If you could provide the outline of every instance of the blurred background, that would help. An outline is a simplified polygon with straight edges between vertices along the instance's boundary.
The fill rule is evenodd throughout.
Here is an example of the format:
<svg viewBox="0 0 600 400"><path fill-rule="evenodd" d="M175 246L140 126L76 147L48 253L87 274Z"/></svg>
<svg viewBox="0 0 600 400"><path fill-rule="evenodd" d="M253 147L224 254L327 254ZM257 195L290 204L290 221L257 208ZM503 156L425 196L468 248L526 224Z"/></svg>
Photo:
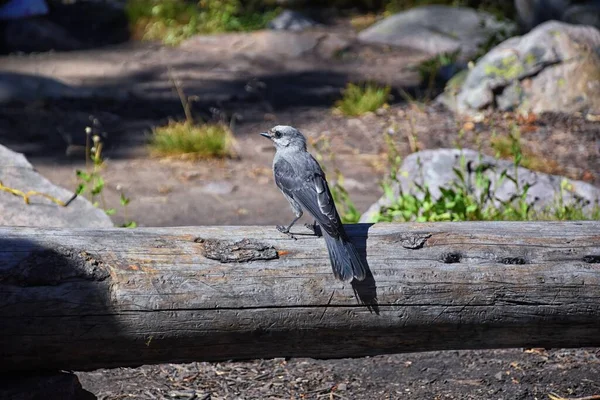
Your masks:
<svg viewBox="0 0 600 400"><path fill-rule="evenodd" d="M77 227L281 224L291 221L290 207L274 185L271 169L273 147L257 134L276 125L294 125L308 137L309 149L323 165L344 222L600 219L600 1L534 0L530 1L322 0L87 0L0 0L0 225ZM83 385L104 398L324 398L488 398L521 399L546 398L550 391L573 397L600 393L598 353L594 350L550 351L536 349L527 351L421 353L350 361L274 360L249 363L174 365L80 374ZM203 372L187 382L181 377L191 370ZM67 207L62 207L74 192L80 196ZM123 377L136 377L136 385Z"/></svg>

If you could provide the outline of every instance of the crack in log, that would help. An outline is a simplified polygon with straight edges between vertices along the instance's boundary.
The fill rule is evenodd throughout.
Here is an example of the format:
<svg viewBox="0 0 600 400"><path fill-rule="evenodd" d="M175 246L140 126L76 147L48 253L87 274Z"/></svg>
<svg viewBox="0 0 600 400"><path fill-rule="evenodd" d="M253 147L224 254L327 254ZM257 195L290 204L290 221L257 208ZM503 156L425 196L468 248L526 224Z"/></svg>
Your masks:
<svg viewBox="0 0 600 400"><path fill-rule="evenodd" d="M523 257L517 257L504 257L499 260L500 263L508 265L523 265L527 264L527 260Z"/></svg>
<svg viewBox="0 0 600 400"><path fill-rule="evenodd" d="M273 260L279 258L279 252L273 247L260 242L247 239L243 239L234 243L216 239L209 239L197 238L193 241L202 245L202 253L204 257L226 263L242 263L260 260Z"/></svg>
<svg viewBox="0 0 600 400"><path fill-rule="evenodd" d="M561 306L562 304L563 303L553 301L549 303L547 302L532 301L524 300L511 299L501 298L502 299L498 299L498 302L505 304L507 303L511 305L522 306Z"/></svg>

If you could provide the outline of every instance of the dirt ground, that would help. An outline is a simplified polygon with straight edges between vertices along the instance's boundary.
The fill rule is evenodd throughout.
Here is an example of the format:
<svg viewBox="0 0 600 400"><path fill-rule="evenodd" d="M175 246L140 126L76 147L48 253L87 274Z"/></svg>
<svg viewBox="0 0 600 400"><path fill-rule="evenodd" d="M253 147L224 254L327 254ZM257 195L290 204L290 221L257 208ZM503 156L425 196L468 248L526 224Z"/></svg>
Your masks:
<svg viewBox="0 0 600 400"><path fill-rule="evenodd" d="M96 371L89 373L78 373L83 386L103 399L139 398L144 399L335 399L459 399L488 400L549 399L548 394L553 393L566 397L582 397L600 393L600 353L598 349L554 350L533 349L525 350L507 350L429 352L354 359L328 360L298 359L279 359L248 362L174 364Z"/></svg>
<svg viewBox="0 0 600 400"><path fill-rule="evenodd" d="M41 101L11 104L0 109L0 143L27 155L38 171L55 183L68 188L76 188L75 170L84 168L83 148L85 127L90 125L90 116L98 119L105 134L106 162L102 174L106 182L105 199L108 207L118 207L119 191L123 191L132 199L126 215L121 209L113 218L117 225L130 218L142 226L282 224L293 216L271 178L272 147L258 133L277 124L297 125L311 140L328 139L334 152L323 152L323 162L332 177L335 167L344 173L346 187L360 210L364 210L382 195L378 184L386 169L386 149L383 132L391 133L403 156L420 149L463 146L494 154L489 143L493 133L504 136L515 122L521 127L523 145L542 170L600 184L600 125L581 116L545 115L522 121L511 115L490 114L482 123L470 125L437 106L406 103L398 90L404 89L415 95L419 76L411 68L422 56L394 51L375 53L360 49L344 60L280 60L276 74L260 58L232 61L224 58L210 64L197 53L143 44L137 44L62 54L0 57L0 70L51 77L70 84L102 90L103 95L86 99ZM102 399L457 399L548 399L550 393L572 398L600 394L600 353L597 349L557 350L509 350L431 352L344 360L281 359L223 363L170 364L77 373L84 387ZM188 95L201 98L195 109L204 119L210 118L212 108L235 119L238 158L218 161L196 161L153 158L146 148L149 130L171 118L182 118L183 112L163 69L170 64L182 79ZM332 114L331 106L347 80L374 79L393 85L395 97L389 110L355 119ZM257 80L266 83L267 93L257 97L245 96L244 86ZM137 90L135 96L119 96L124 86Z"/></svg>

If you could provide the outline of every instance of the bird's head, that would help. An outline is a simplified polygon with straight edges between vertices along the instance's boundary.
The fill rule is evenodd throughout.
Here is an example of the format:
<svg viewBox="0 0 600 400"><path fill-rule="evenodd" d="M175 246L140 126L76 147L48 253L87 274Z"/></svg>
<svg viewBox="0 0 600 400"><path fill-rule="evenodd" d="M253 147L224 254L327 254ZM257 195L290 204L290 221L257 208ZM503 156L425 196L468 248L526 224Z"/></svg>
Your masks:
<svg viewBox="0 0 600 400"><path fill-rule="evenodd" d="M279 125L272 128L267 132L259 133L263 136L272 140L277 149L293 148L297 148L301 150L306 150L306 140L302 133L294 127L282 125Z"/></svg>

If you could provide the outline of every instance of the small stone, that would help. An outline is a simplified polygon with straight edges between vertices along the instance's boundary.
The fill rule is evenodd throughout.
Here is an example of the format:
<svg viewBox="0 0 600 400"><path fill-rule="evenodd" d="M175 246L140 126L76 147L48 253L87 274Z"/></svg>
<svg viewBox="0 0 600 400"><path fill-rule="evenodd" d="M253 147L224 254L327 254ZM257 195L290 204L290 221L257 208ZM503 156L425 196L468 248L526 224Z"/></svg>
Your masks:
<svg viewBox="0 0 600 400"><path fill-rule="evenodd" d="M225 181L215 181L207 184L202 187L202 191L206 193L217 195L225 195L233 192L236 188L236 186L229 182Z"/></svg>
<svg viewBox="0 0 600 400"><path fill-rule="evenodd" d="M494 376L497 380L502 381L504 380L504 375L502 371L497 373Z"/></svg>
<svg viewBox="0 0 600 400"><path fill-rule="evenodd" d="M197 178L200 176L200 172L196 171L184 171L179 176L181 180L185 181L189 181ZM119 190L121 189L116 189Z"/></svg>
<svg viewBox="0 0 600 400"><path fill-rule="evenodd" d="M485 119L485 115L482 113L477 113L473 116L472 121L475 123L480 123L484 121Z"/></svg>
<svg viewBox="0 0 600 400"><path fill-rule="evenodd" d="M600 122L600 114L596 114L588 113L585 118L587 121L592 122Z"/></svg>
<svg viewBox="0 0 600 400"><path fill-rule="evenodd" d="M341 383L337 385L337 390L340 391L346 391L347 389L347 384L345 383Z"/></svg>

